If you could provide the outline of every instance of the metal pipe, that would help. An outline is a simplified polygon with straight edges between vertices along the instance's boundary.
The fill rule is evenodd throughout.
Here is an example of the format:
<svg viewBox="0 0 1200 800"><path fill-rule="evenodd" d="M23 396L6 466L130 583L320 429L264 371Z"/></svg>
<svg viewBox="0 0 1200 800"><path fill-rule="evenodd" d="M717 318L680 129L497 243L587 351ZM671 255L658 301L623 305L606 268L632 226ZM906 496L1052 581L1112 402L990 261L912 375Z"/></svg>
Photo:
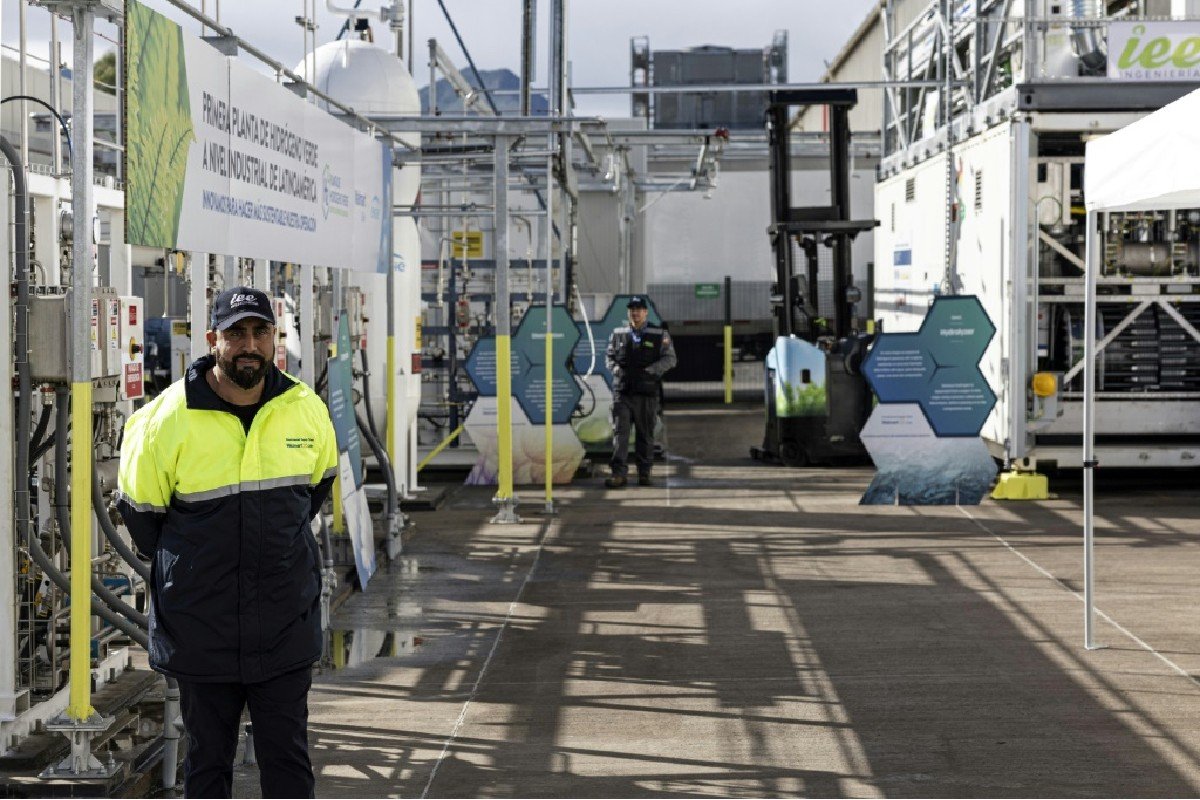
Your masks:
<svg viewBox="0 0 1200 800"><path fill-rule="evenodd" d="M71 590L70 578L57 569L50 558L41 547L35 535L26 535L25 542L28 553L36 565L59 590L69 594ZM132 641L148 650L149 642L147 633L135 624L101 603L92 603L90 613L104 620L128 636ZM90 654L90 646L84 650Z"/></svg>
<svg viewBox="0 0 1200 800"><path fill-rule="evenodd" d="M59 44L57 14L50 12L50 36L49 53L50 65L49 84L50 104L56 111L60 110L61 100L59 78L61 71L59 66L61 62ZM52 137L52 157L53 171L56 176L62 173L62 149L61 137L58 131L54 131Z"/></svg>
<svg viewBox="0 0 1200 800"><path fill-rule="evenodd" d="M1083 446L1082 461L1084 482L1083 513L1084 539L1084 644L1086 649L1095 649L1094 632L1094 479L1097 464L1094 451L1095 433L1095 404L1096 308L1096 290L1098 266L1097 249L1096 211L1089 210L1086 215L1085 250L1084 368L1083 429Z"/></svg>
<svg viewBox="0 0 1200 800"><path fill-rule="evenodd" d="M183 0L166 0L166 1L212 30L216 36L227 37L237 42L238 47L270 67L277 74L306 87L306 92L312 95L349 116L372 132L378 133L386 138L403 144L399 139L388 132L379 128L376 124L353 109L327 94L288 68L284 64L269 56L249 42L236 35L232 29L209 17Z"/></svg>
<svg viewBox="0 0 1200 800"><path fill-rule="evenodd" d="M498 490L494 499L499 511L491 521L499 523L519 522L515 510L517 503L513 488L512 441L511 332L511 311L508 280L509 263L508 254L508 151L512 137L501 135L496 138L494 203L496 207L494 230L493 255L496 262L496 304L495 308L496 334L497 414L498 449Z"/></svg>
<svg viewBox="0 0 1200 800"><path fill-rule="evenodd" d="M27 537L30 532L30 478L29 474L30 452L29 448L32 387L28 339L29 281L29 235L27 218L29 199L25 173L25 164L12 144L0 135L0 150L9 163L14 182L15 203L13 212L16 279L14 334L15 364L17 376L17 396L15 435L16 446L14 472L14 503L16 507L15 520L18 536Z"/></svg>
<svg viewBox="0 0 1200 800"><path fill-rule="evenodd" d="M531 89L535 67L535 45L534 40L536 28L536 0L522 0L523 9L522 22L522 36L520 90L520 113L524 116L530 116L532 105L532 96Z"/></svg>
<svg viewBox="0 0 1200 800"><path fill-rule="evenodd" d="M72 9L74 28L72 127L72 198L73 216L71 322L71 386L73 439L71 480L72 492L71 522L74 535L71 541L71 573L70 656L70 689L67 716L76 721L84 721L96 714L91 704L90 652L91 596L90 590L91 530L92 389L90 331L92 292L93 145L94 11L92 5Z"/></svg>
<svg viewBox="0 0 1200 800"><path fill-rule="evenodd" d="M315 297L314 285L315 275L313 264L304 264L299 267L300 291L300 319L301 351L300 378L306 385L314 386L313 380L316 374L315 366L316 362Z"/></svg>
<svg viewBox="0 0 1200 800"><path fill-rule="evenodd" d="M163 735L164 745L162 761L162 786L166 789L174 788L177 781L180 732L179 722L181 718L180 690L176 679L168 677L163 706Z"/></svg>
<svg viewBox="0 0 1200 800"><path fill-rule="evenodd" d="M28 0L19 0L19 17L18 21L19 33L19 76L18 83L20 95L28 95L27 77L28 63L27 31L27 10ZM28 117L28 107L26 101L21 101L19 112L20 116L19 129L20 163L26 166L29 162Z"/></svg>

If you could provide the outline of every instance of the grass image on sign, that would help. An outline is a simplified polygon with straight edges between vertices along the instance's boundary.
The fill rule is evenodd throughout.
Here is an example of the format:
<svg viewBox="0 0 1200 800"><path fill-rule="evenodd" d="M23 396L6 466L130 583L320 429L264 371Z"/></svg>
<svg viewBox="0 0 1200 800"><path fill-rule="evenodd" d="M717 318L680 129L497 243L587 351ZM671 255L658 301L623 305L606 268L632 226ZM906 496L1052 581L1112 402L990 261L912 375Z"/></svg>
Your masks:
<svg viewBox="0 0 1200 800"><path fill-rule="evenodd" d="M720 297L721 293L721 289L720 284L714 283L698 283L694 285L695 299L716 299Z"/></svg>

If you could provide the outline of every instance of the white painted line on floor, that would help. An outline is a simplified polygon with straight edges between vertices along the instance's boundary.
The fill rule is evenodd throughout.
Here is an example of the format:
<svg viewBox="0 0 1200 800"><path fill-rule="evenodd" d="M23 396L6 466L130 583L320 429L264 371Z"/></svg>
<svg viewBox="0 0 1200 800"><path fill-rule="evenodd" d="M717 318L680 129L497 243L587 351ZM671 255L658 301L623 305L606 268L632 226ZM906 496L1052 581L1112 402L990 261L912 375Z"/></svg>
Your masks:
<svg viewBox="0 0 1200 800"><path fill-rule="evenodd" d="M539 537L534 559L524 580L510 605L469 695L464 703L459 715L449 736L446 740L421 794L422 799L427 797L438 772L465 721L470 706L477 696L492 660L518 605L520 605L523 594L538 565L549 530L549 523L546 523Z"/></svg>
<svg viewBox="0 0 1200 800"><path fill-rule="evenodd" d="M979 528L990 535L1030 566L1047 578L1054 582L1081 602L1086 602L1083 594L1074 590L1063 581L1025 555L961 506L956 507ZM1095 613L1123 635L1154 656L1175 672L1200 688L1200 680L1155 649L1099 608L1094 608Z"/></svg>

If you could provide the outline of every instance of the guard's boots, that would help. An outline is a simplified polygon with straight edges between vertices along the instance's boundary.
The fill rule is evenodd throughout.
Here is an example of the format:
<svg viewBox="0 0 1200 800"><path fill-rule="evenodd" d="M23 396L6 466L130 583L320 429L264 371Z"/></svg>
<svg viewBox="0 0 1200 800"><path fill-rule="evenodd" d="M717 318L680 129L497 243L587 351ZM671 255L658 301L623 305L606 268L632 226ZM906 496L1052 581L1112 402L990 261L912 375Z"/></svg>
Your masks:
<svg viewBox="0 0 1200 800"><path fill-rule="evenodd" d="M613 474L605 480L605 486L609 488L623 488L628 484L627 477L623 475Z"/></svg>

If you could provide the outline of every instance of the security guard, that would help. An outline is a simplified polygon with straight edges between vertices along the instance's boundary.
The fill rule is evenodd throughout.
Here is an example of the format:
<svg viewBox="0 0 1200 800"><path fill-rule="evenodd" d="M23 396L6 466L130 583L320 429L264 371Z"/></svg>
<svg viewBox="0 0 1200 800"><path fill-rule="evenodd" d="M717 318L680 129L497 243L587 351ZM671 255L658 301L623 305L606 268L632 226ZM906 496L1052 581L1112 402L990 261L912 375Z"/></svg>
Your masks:
<svg viewBox="0 0 1200 800"><path fill-rule="evenodd" d="M614 450L611 462L612 475L604 483L610 488L624 487L628 480L627 457L631 422L635 432L635 463L638 469L639 485L650 485L654 443L654 429L661 386L662 376L676 365L676 356L670 336L662 327L647 326L648 306L643 296L632 296L627 305L630 325L613 330L606 352L606 364L613 377L614 396L612 410L614 434Z"/></svg>
<svg viewBox="0 0 1200 800"><path fill-rule="evenodd" d="M328 410L312 389L274 367L275 319L268 297L256 289L236 286L215 298L207 340L213 352L195 361L184 377L131 417L125 427L119 475L119 509L138 548L152 557L149 665L179 682L188 747L185 763L185 794L189 797L231 797L233 761L243 707L250 706L263 797L313 797L314 781L307 748L307 699L312 669L322 650L319 550L309 525L330 491L337 463L336 441Z"/></svg>

